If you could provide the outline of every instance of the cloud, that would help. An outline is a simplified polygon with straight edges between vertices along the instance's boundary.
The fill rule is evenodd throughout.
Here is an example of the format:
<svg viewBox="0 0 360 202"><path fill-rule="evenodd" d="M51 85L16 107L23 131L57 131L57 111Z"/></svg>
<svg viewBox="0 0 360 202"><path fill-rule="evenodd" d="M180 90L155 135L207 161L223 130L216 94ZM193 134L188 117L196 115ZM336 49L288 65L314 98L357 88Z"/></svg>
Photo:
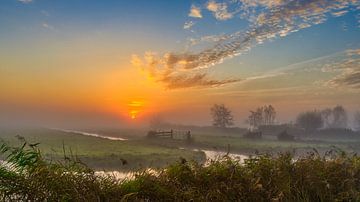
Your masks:
<svg viewBox="0 0 360 202"><path fill-rule="evenodd" d="M188 15L189 17L198 18L202 18L201 9L198 7L194 5L192 5L190 9L190 11Z"/></svg>
<svg viewBox="0 0 360 202"><path fill-rule="evenodd" d="M194 68L201 68L211 66L222 62L224 59L234 57L247 51L253 47L266 41L272 39L279 37L284 37L293 32L324 22L328 18L327 14L338 10L342 10L348 8L355 3L351 0L346 1L340 0L335 0L331 1L327 0L310 0L306 1L298 0L285 0L278 6L271 4L272 7L268 7L268 12L261 11L247 30L236 32L230 35L222 36L225 40L221 40L220 42L213 46L197 53L187 53L188 63L190 65ZM179 58L179 61L184 59L183 57L173 54L175 58Z"/></svg>
<svg viewBox="0 0 360 202"><path fill-rule="evenodd" d="M194 87L216 87L231 83L234 83L240 81L240 79L234 79L216 80L208 78L208 76L204 73L197 73L199 74L189 75L184 74L176 75L170 75L163 77L160 81L164 83L166 88L171 89L187 88Z"/></svg>
<svg viewBox="0 0 360 202"><path fill-rule="evenodd" d="M25 4L32 3L34 1L32 0L17 0L20 2Z"/></svg>
<svg viewBox="0 0 360 202"><path fill-rule="evenodd" d="M206 72L196 71L198 72L188 71L185 63L178 62L180 63L174 67L172 63L175 59L169 54L162 57L158 57L156 53L152 52L146 52L143 59L136 55L132 56L131 62L133 66L139 67L147 72L151 78L158 82L160 82L168 89L190 88L194 87L198 87L202 88L207 87L216 87L231 83L234 83L240 81L240 79L225 79L221 80L213 79L208 76Z"/></svg>
<svg viewBox="0 0 360 202"><path fill-rule="evenodd" d="M43 23L42 26L43 28L51 30L55 30L53 29L55 28L47 23Z"/></svg>
<svg viewBox="0 0 360 202"><path fill-rule="evenodd" d="M186 21L183 27L185 29L190 29L196 24L192 21L188 21L187 23Z"/></svg>
<svg viewBox="0 0 360 202"><path fill-rule="evenodd" d="M347 57L339 62L335 62L324 65L322 69L323 72L338 72L340 73L333 78L326 82L326 85L333 87L348 87L358 89L360 89L360 49L356 49L354 50L348 50L346 55Z"/></svg>
<svg viewBox="0 0 360 202"><path fill-rule="evenodd" d="M216 2L212 0L207 3L206 7L209 11L213 12L214 16L217 20L227 20L233 18L233 13L228 12L228 5L225 3L216 3Z"/></svg>
<svg viewBox="0 0 360 202"><path fill-rule="evenodd" d="M243 13L243 17L246 16L250 23L247 29L226 35L222 35L220 40L213 45L196 52L189 50L187 52L177 53L169 52L160 57L157 55L152 55L151 63L147 63L143 65L144 69L150 72L156 72L160 70L163 75L159 78L166 78L166 74L177 75L185 74L189 78L193 78L188 75L196 75L197 71L222 63L226 59L234 57L249 51L253 47L269 40L287 36L291 33L322 23L335 13L359 6L360 2L357 0L282 0L275 1L261 0L249 1L251 0L237 0L242 3L238 9ZM218 11L218 4L209 6L211 10ZM200 9L194 6L191 8L200 11ZM159 79L160 82L168 81ZM216 35L210 38L216 39Z"/></svg>

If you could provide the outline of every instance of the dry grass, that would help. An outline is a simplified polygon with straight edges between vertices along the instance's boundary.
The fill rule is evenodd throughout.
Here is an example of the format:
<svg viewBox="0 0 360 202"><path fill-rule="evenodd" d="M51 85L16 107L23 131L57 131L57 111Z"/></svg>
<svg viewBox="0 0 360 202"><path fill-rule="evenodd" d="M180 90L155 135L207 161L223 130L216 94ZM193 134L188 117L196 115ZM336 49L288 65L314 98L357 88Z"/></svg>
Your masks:
<svg viewBox="0 0 360 202"><path fill-rule="evenodd" d="M1 200L40 201L151 201L187 201L191 200L198 201L360 201L360 157L337 151L328 152L325 156L321 156L314 152L295 160L291 154L285 153L276 156L262 155L250 158L242 164L237 161L226 156L212 162L205 166L196 162L182 159L177 163L160 170L156 174L145 171L137 173L134 179L124 181L118 180L110 176L96 176L93 171L74 158L65 157L63 162L49 162L43 159L36 146L25 144L20 147L11 147L5 144L0 147L1 152L13 169L0 166L0 194Z"/></svg>

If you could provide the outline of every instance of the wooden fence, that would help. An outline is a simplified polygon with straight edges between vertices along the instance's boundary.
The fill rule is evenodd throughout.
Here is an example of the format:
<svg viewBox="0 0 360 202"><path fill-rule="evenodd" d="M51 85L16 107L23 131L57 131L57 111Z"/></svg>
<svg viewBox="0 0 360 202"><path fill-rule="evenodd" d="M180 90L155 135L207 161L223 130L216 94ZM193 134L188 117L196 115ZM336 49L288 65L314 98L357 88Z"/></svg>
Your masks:
<svg viewBox="0 0 360 202"><path fill-rule="evenodd" d="M172 130L167 131L161 130L152 130L148 132L147 137L152 138L165 138L176 139L191 140L191 132L189 131L177 131L170 129Z"/></svg>

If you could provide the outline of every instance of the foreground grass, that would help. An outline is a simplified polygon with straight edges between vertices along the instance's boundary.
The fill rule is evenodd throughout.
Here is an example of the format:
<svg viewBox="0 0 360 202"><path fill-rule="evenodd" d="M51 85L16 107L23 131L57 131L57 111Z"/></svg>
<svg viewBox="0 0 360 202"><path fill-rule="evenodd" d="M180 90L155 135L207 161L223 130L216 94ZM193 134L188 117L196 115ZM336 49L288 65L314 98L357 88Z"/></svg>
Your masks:
<svg viewBox="0 0 360 202"><path fill-rule="evenodd" d="M182 159L178 162L156 172L144 171L136 173L134 179L124 180L117 180L111 176L101 176L95 175L94 171L76 159L66 157L64 162L50 162L45 160L35 145L29 145L25 144L19 148L3 144L0 148L1 154L6 157L8 164L0 166L0 200L8 201L12 200L29 201L188 201L192 200L197 201L360 201L360 157L339 152L330 152L322 157L315 152L294 160L291 154L286 153L275 156L263 155L250 158L242 164L225 156L206 165Z"/></svg>

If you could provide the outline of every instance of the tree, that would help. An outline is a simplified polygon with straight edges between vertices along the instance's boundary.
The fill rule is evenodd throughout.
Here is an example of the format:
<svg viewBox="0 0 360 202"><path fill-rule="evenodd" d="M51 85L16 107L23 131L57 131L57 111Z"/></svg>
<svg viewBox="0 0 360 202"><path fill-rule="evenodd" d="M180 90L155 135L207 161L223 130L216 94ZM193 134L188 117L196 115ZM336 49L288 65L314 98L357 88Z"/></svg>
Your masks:
<svg viewBox="0 0 360 202"><path fill-rule="evenodd" d="M348 119L347 114L345 110L341 105L338 105L333 108L327 108L321 111L322 116L324 123L324 127L327 128L346 128L348 124Z"/></svg>
<svg viewBox="0 0 360 202"><path fill-rule="evenodd" d="M341 105L337 105L333 110L333 122L331 127L336 128L345 128L347 127L347 123L348 119L347 114L345 110Z"/></svg>
<svg viewBox="0 0 360 202"><path fill-rule="evenodd" d="M251 129L257 128L261 125L263 124L263 107L259 107L261 108L257 108L256 111L250 111L250 114L248 118L248 122L250 126Z"/></svg>
<svg viewBox="0 0 360 202"><path fill-rule="evenodd" d="M213 126L219 127L221 128L225 128L228 126L234 125L233 124L233 117L231 111L223 104L215 104L211 109L211 113L213 120Z"/></svg>
<svg viewBox="0 0 360 202"><path fill-rule="evenodd" d="M248 118L247 123L249 123L251 129L257 128L262 125L273 125L275 121L276 113L275 108L271 105L266 105L262 107L258 107L255 111L250 111L250 114Z"/></svg>
<svg viewBox="0 0 360 202"><path fill-rule="evenodd" d="M299 126L305 129L305 131L310 132L312 132L322 127L323 127L324 121L323 121L321 112L314 110L315 111L310 111L299 114L296 121Z"/></svg>
<svg viewBox="0 0 360 202"><path fill-rule="evenodd" d="M276 116L276 112L274 107L271 105L266 106L266 104L263 108L264 116L264 124L267 125L273 125L275 121Z"/></svg>
<svg viewBox="0 0 360 202"><path fill-rule="evenodd" d="M321 111L322 118L324 122L324 127L327 128L331 127L331 126L333 122L333 115L332 117L333 113L333 110L331 108L327 108Z"/></svg>

